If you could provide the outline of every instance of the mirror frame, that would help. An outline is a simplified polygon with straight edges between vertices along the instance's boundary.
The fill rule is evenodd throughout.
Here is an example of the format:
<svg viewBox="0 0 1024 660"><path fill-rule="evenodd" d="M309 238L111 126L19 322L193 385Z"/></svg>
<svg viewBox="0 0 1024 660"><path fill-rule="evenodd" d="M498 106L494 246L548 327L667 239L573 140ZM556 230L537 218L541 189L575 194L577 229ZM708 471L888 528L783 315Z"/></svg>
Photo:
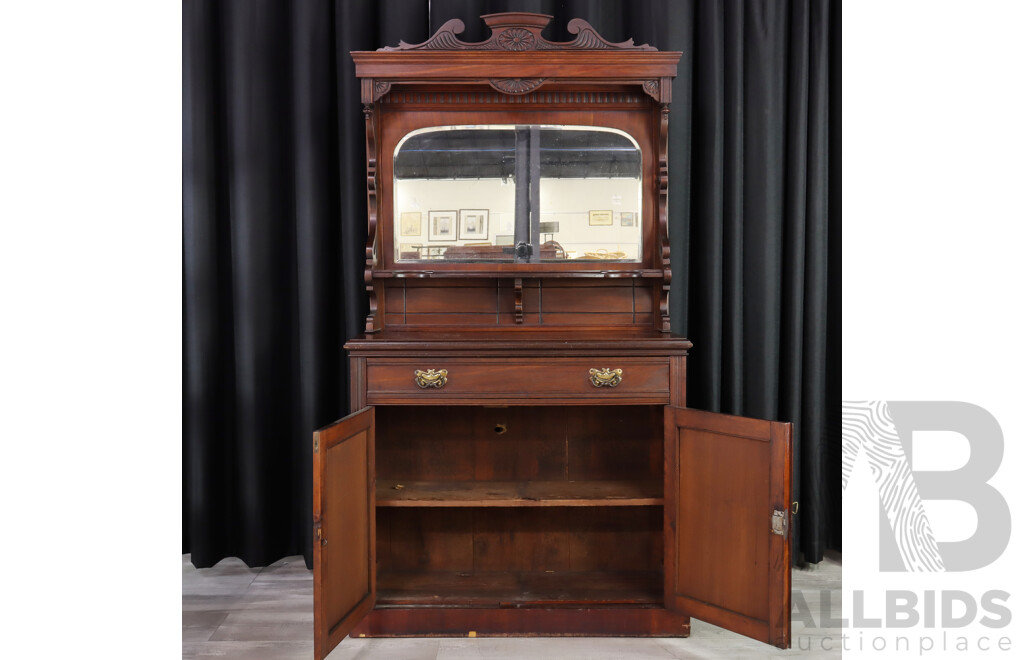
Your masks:
<svg viewBox="0 0 1024 660"><path fill-rule="evenodd" d="M579 108L563 107L544 109L540 123L536 109L522 109L512 105L464 108L457 105L441 108L437 105L423 104L430 112L417 112L416 104L404 103L395 107L379 131L379 153L386 156L379 159L377 176L379 182L376 236L374 243L374 272L386 276L414 276L419 271L425 275L446 271L470 271L481 274L544 273L597 271L603 273L650 270L658 268L656 256L658 213L657 164L653 156L660 127L641 106L629 112L615 109L580 112ZM396 215L394 188L394 153L403 139L417 130L451 126L513 126L530 124L587 128L612 129L625 134L638 146L641 156L640 216L641 244L640 260L628 262L592 260L579 260L560 262L517 263L513 262L397 261L394 256ZM385 105L381 110L392 110Z"/></svg>

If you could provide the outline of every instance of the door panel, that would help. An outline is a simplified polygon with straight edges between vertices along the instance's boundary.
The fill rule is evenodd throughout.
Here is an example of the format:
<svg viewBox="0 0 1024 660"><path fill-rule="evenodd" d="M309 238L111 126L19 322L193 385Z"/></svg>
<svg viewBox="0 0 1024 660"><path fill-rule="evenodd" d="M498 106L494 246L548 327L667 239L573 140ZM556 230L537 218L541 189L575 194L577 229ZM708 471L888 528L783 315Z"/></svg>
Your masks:
<svg viewBox="0 0 1024 660"><path fill-rule="evenodd" d="M665 523L666 603L669 608L785 649L790 646L790 560L789 517L792 425L672 407L666 407ZM773 531L773 512L781 512L781 535Z"/></svg>
<svg viewBox="0 0 1024 660"><path fill-rule="evenodd" d="M365 408L314 433L314 653L316 660L322 660L374 606L376 596L374 563L375 553L375 521L374 408Z"/></svg>

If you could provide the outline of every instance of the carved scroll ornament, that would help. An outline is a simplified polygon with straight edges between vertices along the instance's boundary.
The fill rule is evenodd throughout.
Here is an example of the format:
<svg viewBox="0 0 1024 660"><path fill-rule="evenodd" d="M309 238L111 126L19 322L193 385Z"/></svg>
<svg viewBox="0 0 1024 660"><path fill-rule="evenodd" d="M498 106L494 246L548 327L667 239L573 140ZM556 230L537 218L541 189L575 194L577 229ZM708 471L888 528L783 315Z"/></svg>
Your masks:
<svg viewBox="0 0 1024 660"><path fill-rule="evenodd" d="M401 41L397 47L386 47L378 50L389 51L426 50L481 50L502 51L559 50L618 50L651 51L657 50L647 44L635 45L632 39L618 43L612 43L600 36L588 22L579 18L572 19L567 26L568 33L577 35L574 40L566 42L551 42L539 35L553 17L549 15L530 13L499 13L481 16L492 32L489 38L481 42L464 42L456 36L465 30L465 25L461 19L452 19L443 24L431 38L421 44L411 44Z"/></svg>

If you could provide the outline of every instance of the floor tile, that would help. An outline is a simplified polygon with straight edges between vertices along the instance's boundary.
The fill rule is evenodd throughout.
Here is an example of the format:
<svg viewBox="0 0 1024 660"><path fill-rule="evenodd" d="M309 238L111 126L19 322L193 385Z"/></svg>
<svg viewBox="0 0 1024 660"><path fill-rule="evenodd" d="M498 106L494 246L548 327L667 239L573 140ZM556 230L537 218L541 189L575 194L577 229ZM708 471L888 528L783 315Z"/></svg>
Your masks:
<svg viewBox="0 0 1024 660"><path fill-rule="evenodd" d="M619 660L627 658L639 660L672 660L672 655L654 639L618 638L485 638L481 639L454 639L441 641L437 660L468 660L482 658L497 660L520 660L527 657L533 660Z"/></svg>
<svg viewBox="0 0 1024 660"><path fill-rule="evenodd" d="M286 643L262 641L258 642L208 642L193 655L183 655L183 660L312 660L313 654L313 648L311 639L304 642L292 642Z"/></svg>
<svg viewBox="0 0 1024 660"><path fill-rule="evenodd" d="M327 660L435 660L438 656L439 641L435 639L424 638L380 639L356 639L348 638L338 645L332 653L328 655Z"/></svg>
<svg viewBox="0 0 1024 660"><path fill-rule="evenodd" d="M197 642L209 640L213 633L229 614L229 610L200 610L196 611L182 611L182 636L183 642Z"/></svg>
<svg viewBox="0 0 1024 660"><path fill-rule="evenodd" d="M288 557L264 568L250 568L236 558L225 559L212 568L196 569L185 554L182 561L182 656L184 660L309 660L312 656L312 575L300 557ZM690 638L489 638L345 639L329 656L328 660L461 660L465 659L592 660L644 659L657 660L694 660L740 658L747 660L769 660L777 658L840 658L842 652L821 650L821 640L831 637L837 640L841 631L794 620L792 650L782 651L694 619ZM831 597L831 614L841 616L842 557L833 554L819 565L793 570L793 585L817 622L824 598Z"/></svg>

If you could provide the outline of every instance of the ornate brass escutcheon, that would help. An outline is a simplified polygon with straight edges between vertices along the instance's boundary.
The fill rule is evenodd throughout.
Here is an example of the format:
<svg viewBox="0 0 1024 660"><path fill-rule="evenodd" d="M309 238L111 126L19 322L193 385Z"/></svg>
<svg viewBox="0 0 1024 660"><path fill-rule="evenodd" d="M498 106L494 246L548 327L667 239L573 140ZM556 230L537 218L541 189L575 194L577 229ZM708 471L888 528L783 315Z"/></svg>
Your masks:
<svg viewBox="0 0 1024 660"><path fill-rule="evenodd" d="M448 371L444 369L437 370L429 369L425 371L419 370L414 371L415 381L420 388L442 388L447 382Z"/></svg>
<svg viewBox="0 0 1024 660"><path fill-rule="evenodd" d="M606 368L600 369L593 368L589 370L590 380L595 387L616 387L622 382L623 369L610 369Z"/></svg>

